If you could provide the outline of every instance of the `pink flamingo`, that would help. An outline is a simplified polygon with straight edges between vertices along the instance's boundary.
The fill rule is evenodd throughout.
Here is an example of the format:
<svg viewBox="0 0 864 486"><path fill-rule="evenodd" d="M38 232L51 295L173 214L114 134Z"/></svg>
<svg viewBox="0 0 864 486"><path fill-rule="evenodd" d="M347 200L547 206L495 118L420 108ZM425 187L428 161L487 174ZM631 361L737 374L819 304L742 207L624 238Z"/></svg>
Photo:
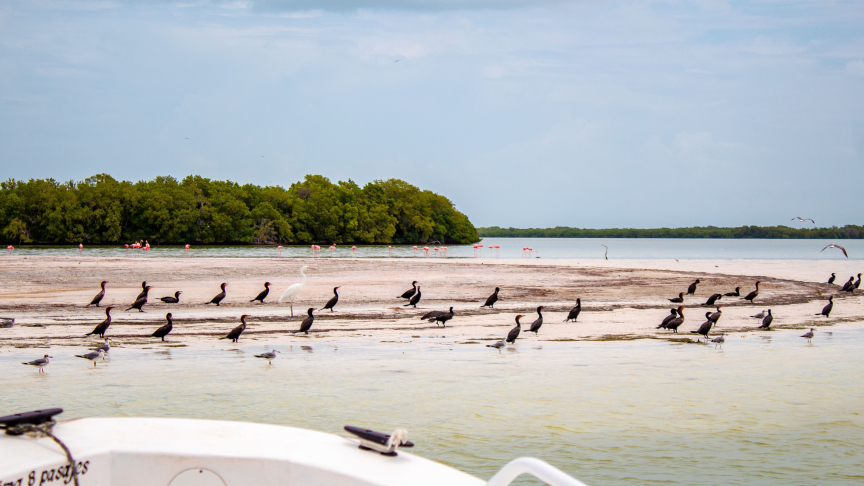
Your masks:
<svg viewBox="0 0 864 486"><path fill-rule="evenodd" d="M352 246L351 249L352 258L354 255L354 253L356 249L356 246Z"/></svg>
<svg viewBox="0 0 864 486"><path fill-rule="evenodd" d="M418 248L417 246L413 246L414 255L415 257L418 255L416 255Z"/></svg>
<svg viewBox="0 0 864 486"><path fill-rule="evenodd" d="M447 253L448 249L447 247L441 247L442 254L445 259L447 257Z"/></svg>
<svg viewBox="0 0 864 486"><path fill-rule="evenodd" d="M333 251L335 251L336 247L334 242L328 249L330 252L332 258Z"/></svg>
<svg viewBox="0 0 864 486"><path fill-rule="evenodd" d="M14 249L15 248L11 245L8 245L6 249L6 255L7 255L11 254Z"/></svg>
<svg viewBox="0 0 864 486"><path fill-rule="evenodd" d="M388 258L392 257L391 256L391 254L392 246L388 246Z"/></svg>
<svg viewBox="0 0 864 486"><path fill-rule="evenodd" d="M433 247L433 251L435 252L436 256L439 256L439 251L438 247Z"/></svg>
<svg viewBox="0 0 864 486"><path fill-rule="evenodd" d="M129 244L125 244L125 249L127 257L129 253Z"/></svg>
<svg viewBox="0 0 864 486"><path fill-rule="evenodd" d="M277 254L280 258L281 257L281 253L283 248L283 246L278 246L277 249Z"/></svg>
<svg viewBox="0 0 864 486"><path fill-rule="evenodd" d="M424 247L422 248L425 252L426 257L428 258L429 254L429 247Z"/></svg>
<svg viewBox="0 0 864 486"><path fill-rule="evenodd" d="M191 247L191 245L189 244L185 244L184 249L184 253L185 257L188 257L189 255L189 251Z"/></svg>
<svg viewBox="0 0 864 486"><path fill-rule="evenodd" d="M83 243L79 243L79 256L81 256L83 252Z"/></svg>
<svg viewBox="0 0 864 486"><path fill-rule="evenodd" d="M474 257L477 257L477 251L479 247L480 246L475 244L472 248L474 249Z"/></svg>

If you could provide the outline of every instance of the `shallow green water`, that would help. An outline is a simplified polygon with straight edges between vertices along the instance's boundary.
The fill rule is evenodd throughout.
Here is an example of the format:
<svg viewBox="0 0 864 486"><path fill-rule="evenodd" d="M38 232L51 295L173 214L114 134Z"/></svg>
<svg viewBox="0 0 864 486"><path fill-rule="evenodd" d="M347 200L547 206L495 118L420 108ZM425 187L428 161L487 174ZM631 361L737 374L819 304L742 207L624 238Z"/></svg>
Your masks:
<svg viewBox="0 0 864 486"><path fill-rule="evenodd" d="M85 416L167 416L259 421L337 432L348 423L387 431L403 425L418 445L413 452L487 478L509 460L523 455L541 457L591 485L644 484L864 484L864 330L821 330L811 346L794 331L730 337L722 351L703 345L681 345L655 341L538 343L529 337L501 353L477 344L452 344L451 340L430 337L399 343L383 343L356 338L331 339L273 338L190 347L138 346L112 349L110 358L94 370L90 363L72 356L84 349L59 346L47 351L55 357L44 376L18 362L40 356L44 350L0 348L2 413L57 406L66 408L65 418ZM272 366L251 356L272 346L283 351Z"/></svg>

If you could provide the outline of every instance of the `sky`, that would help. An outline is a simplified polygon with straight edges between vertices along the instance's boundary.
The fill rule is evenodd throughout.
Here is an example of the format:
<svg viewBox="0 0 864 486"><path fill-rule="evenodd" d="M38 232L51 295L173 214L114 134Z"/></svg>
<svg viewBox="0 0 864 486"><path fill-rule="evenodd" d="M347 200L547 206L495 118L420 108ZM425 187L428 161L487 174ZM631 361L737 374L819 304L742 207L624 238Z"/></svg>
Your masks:
<svg viewBox="0 0 864 486"><path fill-rule="evenodd" d="M79 180L101 172L132 181L193 174L245 183L287 186L309 174L362 183L395 177L449 197L477 226L528 227L571 226L592 228L769 225L801 226L792 217L814 218L819 226L864 224L864 3L860 1L758 0L748 1L452 0L124 1L56 1L0 2L0 178Z"/></svg>

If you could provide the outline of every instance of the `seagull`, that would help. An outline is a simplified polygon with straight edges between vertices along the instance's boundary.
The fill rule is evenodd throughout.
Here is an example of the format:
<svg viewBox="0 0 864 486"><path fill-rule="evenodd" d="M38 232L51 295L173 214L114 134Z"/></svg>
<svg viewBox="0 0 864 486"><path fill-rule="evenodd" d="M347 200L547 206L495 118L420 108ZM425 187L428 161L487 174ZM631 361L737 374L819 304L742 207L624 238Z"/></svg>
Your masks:
<svg viewBox="0 0 864 486"><path fill-rule="evenodd" d="M498 349L500 354L501 347L502 348L506 347L506 338L502 338L502 339L492 344L486 345L486 347L489 347Z"/></svg>
<svg viewBox="0 0 864 486"><path fill-rule="evenodd" d="M45 373L43 368L49 364L49 358L54 358L46 354L42 357L44 358L39 358L35 360L27 362L22 362L22 364L38 367L40 373Z"/></svg>
<svg viewBox="0 0 864 486"><path fill-rule="evenodd" d="M96 362L103 356L103 352L100 348L99 350L81 355L75 355L77 357L93 361L94 365L94 369L96 366Z"/></svg>
<svg viewBox="0 0 864 486"><path fill-rule="evenodd" d="M277 357L276 354L281 352L277 350L273 350L268 352L267 352L257 355L254 356L258 358L266 359L268 360L268 364L272 364L272 360L273 360Z"/></svg>
<svg viewBox="0 0 864 486"><path fill-rule="evenodd" d="M815 221L811 218L802 218L799 216L796 217L791 219L792 221L797 220L801 222L811 221L815 226Z"/></svg>
<svg viewBox="0 0 864 486"><path fill-rule="evenodd" d="M845 248L839 245L833 244L829 244L820 251L823 251L829 248L836 248L841 250L846 258L848 258L848 254Z"/></svg>
<svg viewBox="0 0 864 486"><path fill-rule="evenodd" d="M109 338L105 338L105 343L95 348L89 348L94 351L98 351L100 350L107 354L110 350ZM103 355L103 359L104 361L104 357Z"/></svg>
<svg viewBox="0 0 864 486"><path fill-rule="evenodd" d="M805 338L809 341L807 342L811 342L811 340L814 336L814 329L812 328L810 328L809 332L805 333L806 334L799 336Z"/></svg>
<svg viewBox="0 0 864 486"><path fill-rule="evenodd" d="M716 350L718 346L722 348L722 345L725 341L725 337L724 339L725 334L721 334L721 335L711 340L711 342L715 343L715 348Z"/></svg>
<svg viewBox="0 0 864 486"><path fill-rule="evenodd" d="M768 315L769 311L770 310L763 310L763 311L755 315L749 317L751 317L757 319L762 319L766 317Z"/></svg>

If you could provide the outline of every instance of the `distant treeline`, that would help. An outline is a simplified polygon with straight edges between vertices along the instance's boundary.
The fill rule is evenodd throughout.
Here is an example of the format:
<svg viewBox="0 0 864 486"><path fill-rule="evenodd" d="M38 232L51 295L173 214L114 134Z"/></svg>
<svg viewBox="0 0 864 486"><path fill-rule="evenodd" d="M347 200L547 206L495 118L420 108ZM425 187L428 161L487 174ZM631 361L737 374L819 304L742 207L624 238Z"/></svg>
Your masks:
<svg viewBox="0 0 864 486"><path fill-rule="evenodd" d="M470 243L478 240L475 227L447 198L396 179L374 181L361 187L351 181L334 183L321 175L310 175L289 187L242 185L228 181L214 181L198 176L189 176L180 181L172 177L158 177L151 181L118 181L106 174L99 174L80 182L57 182L51 179L22 181L9 180L0 184L0 237L4 243L65 244L116 244L148 239L151 244L214 243L228 244L389 243Z"/></svg>
<svg viewBox="0 0 864 486"><path fill-rule="evenodd" d="M477 229L479 237L545 237L568 238L752 238L775 239L855 239L864 238L864 226L847 225L842 227L818 228L793 228L785 226L762 227L756 226L747 226L728 228L710 226L704 227L639 229L624 228L618 229L584 229L568 227L542 228L501 228L496 226Z"/></svg>

